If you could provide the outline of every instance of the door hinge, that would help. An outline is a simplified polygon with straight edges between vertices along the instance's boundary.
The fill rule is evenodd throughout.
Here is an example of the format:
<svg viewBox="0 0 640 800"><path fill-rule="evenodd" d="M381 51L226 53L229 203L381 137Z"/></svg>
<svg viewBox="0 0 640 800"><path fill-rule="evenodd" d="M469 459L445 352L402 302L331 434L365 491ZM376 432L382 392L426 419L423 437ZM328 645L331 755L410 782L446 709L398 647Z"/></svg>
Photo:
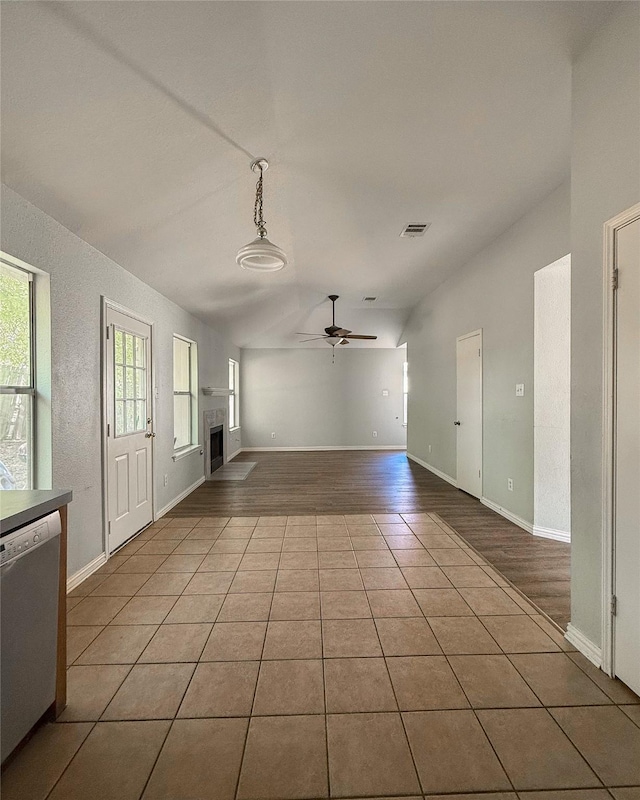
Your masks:
<svg viewBox="0 0 640 800"><path fill-rule="evenodd" d="M619 287L619 270L618 268L614 268L612 272L612 287L614 291L618 289Z"/></svg>
<svg viewBox="0 0 640 800"><path fill-rule="evenodd" d="M617 596L613 595L610 602L611 612L612 616L616 616L617 614Z"/></svg>
<svg viewBox="0 0 640 800"><path fill-rule="evenodd" d="M106 338L109 339L110 337L110 326L107 326L106 329Z"/></svg>
<svg viewBox="0 0 640 800"><path fill-rule="evenodd" d="M481 350L479 349L478 349L478 355L480 358L481 354Z"/></svg>
<svg viewBox="0 0 640 800"><path fill-rule="evenodd" d="M107 427L107 437L111 436L110 435L110 425L108 422Z"/></svg>
<svg viewBox="0 0 640 800"><path fill-rule="evenodd" d="M481 477L481 472L479 469L479 477Z"/></svg>

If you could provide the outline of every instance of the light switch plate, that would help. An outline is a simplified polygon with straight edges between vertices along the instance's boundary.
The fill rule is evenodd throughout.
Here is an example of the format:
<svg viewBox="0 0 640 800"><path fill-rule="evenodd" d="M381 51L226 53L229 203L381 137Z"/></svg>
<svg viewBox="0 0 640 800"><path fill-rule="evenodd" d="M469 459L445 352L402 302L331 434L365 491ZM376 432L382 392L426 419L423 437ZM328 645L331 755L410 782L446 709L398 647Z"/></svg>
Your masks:
<svg viewBox="0 0 640 800"><path fill-rule="evenodd" d="M523 383L519 383L521 384L516 384L516 396L520 397L524 396L525 392L525 384Z"/></svg>
<svg viewBox="0 0 640 800"><path fill-rule="evenodd" d="M382 391L382 396L386 397L389 396L389 391L385 389L385 390Z"/></svg>

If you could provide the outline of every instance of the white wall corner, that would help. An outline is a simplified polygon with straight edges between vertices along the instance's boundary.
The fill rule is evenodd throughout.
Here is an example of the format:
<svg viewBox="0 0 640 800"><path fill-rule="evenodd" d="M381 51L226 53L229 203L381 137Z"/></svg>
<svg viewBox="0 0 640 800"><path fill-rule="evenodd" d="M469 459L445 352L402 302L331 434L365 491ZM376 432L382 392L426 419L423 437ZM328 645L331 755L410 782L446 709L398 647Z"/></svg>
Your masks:
<svg viewBox="0 0 640 800"><path fill-rule="evenodd" d="M227 458L227 463L229 462L244 451L242 447L241 447L231 453Z"/></svg>
<svg viewBox="0 0 640 800"><path fill-rule="evenodd" d="M78 586L87 578L103 565L107 562L107 556L105 552L103 552L77 572L67 578L66 592L68 593Z"/></svg>
<svg viewBox="0 0 640 800"><path fill-rule="evenodd" d="M160 519L174 507L183 500L205 481L204 475L182 492L165 506L155 513L154 521Z"/></svg>
<svg viewBox="0 0 640 800"><path fill-rule="evenodd" d="M501 506L485 497L480 498L481 503L531 534L533 534L533 524L527 521Z"/></svg>
<svg viewBox="0 0 640 800"><path fill-rule="evenodd" d="M445 473L439 470L416 456L407 452L407 457L411 460L418 464L453 486L457 488L457 480Z"/></svg>
<svg viewBox="0 0 640 800"><path fill-rule="evenodd" d="M533 535L544 538L551 539L562 542L570 543L571 539L571 535L570 531L561 531L534 525L533 528Z"/></svg>
<svg viewBox="0 0 640 800"><path fill-rule="evenodd" d="M591 662L598 668L602 668L602 653L601 648L596 645L574 626L569 622L565 636L566 640L571 644Z"/></svg>

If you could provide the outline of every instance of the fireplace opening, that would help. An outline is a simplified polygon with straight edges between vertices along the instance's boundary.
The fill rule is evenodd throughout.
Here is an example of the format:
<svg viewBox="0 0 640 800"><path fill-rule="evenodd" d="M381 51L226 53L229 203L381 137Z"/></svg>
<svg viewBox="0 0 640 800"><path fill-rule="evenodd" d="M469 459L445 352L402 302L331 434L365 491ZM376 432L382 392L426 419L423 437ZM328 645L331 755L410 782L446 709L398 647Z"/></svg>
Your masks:
<svg viewBox="0 0 640 800"><path fill-rule="evenodd" d="M223 426L219 425L210 429L210 468L209 472L212 473L223 465Z"/></svg>

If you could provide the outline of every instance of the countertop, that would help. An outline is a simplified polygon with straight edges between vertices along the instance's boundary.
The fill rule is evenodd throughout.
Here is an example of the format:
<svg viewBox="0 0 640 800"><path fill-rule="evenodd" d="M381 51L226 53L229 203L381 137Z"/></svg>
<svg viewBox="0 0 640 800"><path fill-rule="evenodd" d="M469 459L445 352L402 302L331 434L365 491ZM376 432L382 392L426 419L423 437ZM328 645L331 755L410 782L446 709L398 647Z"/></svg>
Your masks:
<svg viewBox="0 0 640 800"><path fill-rule="evenodd" d="M68 490L6 490L0 492L0 533L4 535L70 503L72 499L72 491Z"/></svg>

